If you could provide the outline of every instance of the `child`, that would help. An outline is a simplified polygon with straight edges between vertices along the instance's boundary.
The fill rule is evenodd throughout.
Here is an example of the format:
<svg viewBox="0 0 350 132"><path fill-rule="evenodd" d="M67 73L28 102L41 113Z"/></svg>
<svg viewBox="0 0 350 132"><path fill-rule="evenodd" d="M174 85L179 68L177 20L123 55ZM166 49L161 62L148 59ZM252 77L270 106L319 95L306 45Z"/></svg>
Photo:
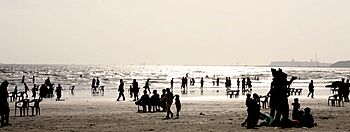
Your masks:
<svg viewBox="0 0 350 132"><path fill-rule="evenodd" d="M298 101L298 98L295 98L294 101L295 102L291 104L293 105L292 118L294 120L298 120L299 122L300 119L298 117L300 105Z"/></svg>
<svg viewBox="0 0 350 132"><path fill-rule="evenodd" d="M307 107L304 109L304 111L305 113L302 119L302 123L301 121L303 127L306 127L311 128L315 126L318 126L316 125L318 124L314 123L314 119L311 113L310 114L311 110L311 109Z"/></svg>
<svg viewBox="0 0 350 132"><path fill-rule="evenodd" d="M177 111L176 118L179 118L179 113L181 109L181 103L179 99L179 95L175 95L175 103Z"/></svg>
<svg viewBox="0 0 350 132"><path fill-rule="evenodd" d="M246 102L245 103L247 108L249 104L251 99L251 94L247 93L249 94L246 94ZM245 120L241 125L241 126L245 126L248 120L246 118ZM248 109L247 110L248 112ZM247 116L247 118L248 118L248 117Z"/></svg>

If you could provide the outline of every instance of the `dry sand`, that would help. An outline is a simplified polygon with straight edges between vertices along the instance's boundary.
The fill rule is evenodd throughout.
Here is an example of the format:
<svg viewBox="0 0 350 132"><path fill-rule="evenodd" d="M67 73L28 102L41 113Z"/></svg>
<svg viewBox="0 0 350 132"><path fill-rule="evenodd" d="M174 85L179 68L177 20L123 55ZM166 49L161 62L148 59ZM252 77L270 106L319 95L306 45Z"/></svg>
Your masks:
<svg viewBox="0 0 350 132"><path fill-rule="evenodd" d="M165 119L166 112L148 113L137 113L137 108L132 101L118 102L111 98L110 101L94 99L75 99L63 101L55 101L48 99L41 103L41 115L35 116L28 116L20 117L14 116L14 104L11 102L11 115L10 120L11 126L0 128L0 131L89 131L350 131L350 104L345 103L345 107L333 107L327 106L327 99L300 99L301 108L310 107L314 116L318 126L310 129L306 128L291 128L285 129L270 127L259 127L258 129L250 130L240 126L246 116L246 110L243 100L229 99L217 101L200 101L182 100L182 109L179 119ZM263 109L262 112L267 113L269 109ZM175 112L175 106L171 109ZM289 100L291 105L292 98ZM202 113L206 115L198 115Z"/></svg>

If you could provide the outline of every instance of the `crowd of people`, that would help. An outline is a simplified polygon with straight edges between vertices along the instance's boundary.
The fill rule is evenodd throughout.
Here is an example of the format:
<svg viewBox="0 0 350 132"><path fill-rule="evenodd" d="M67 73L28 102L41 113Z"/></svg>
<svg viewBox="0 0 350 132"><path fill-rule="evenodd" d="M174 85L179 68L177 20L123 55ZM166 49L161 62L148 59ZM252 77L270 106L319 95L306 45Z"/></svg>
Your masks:
<svg viewBox="0 0 350 132"><path fill-rule="evenodd" d="M284 127L313 127L317 125L314 121L313 117L311 113L311 109L307 107L303 110L299 110L300 108L299 100L296 98L292 104L293 108L292 113L292 119L289 119L289 107L288 98L290 95L290 86L296 77L292 76L290 80L287 80L288 75L280 69L271 69L272 75L272 80L270 89L267 95L270 99L269 103L270 111L268 115L260 112L260 98L258 94L253 94L251 99L251 94L247 93L246 105L248 114L246 120L241 125L250 128L254 128L258 126L259 119L264 121L261 125ZM140 86L136 79L133 80L130 86L129 93L135 104L142 107L142 112L166 112L166 118L168 119L173 118L174 114L171 110L171 107L174 102L176 109L176 118L179 118L179 113L181 110L180 96L173 93L174 81L173 77L170 82L170 88L162 89L161 96L156 89L151 92L150 79L147 79L143 87L143 93L139 99ZM8 93L7 88L9 84L6 80L0 85L0 103L1 125L8 125L9 114L8 101L7 103ZM43 84L39 85L34 84L32 91L32 97L37 99L37 93L39 90L39 99L48 98L53 98L54 86L49 77L48 77ZM340 97L343 97L346 102L349 102L349 80L342 79L342 81L336 82L332 85L339 87L338 93ZM252 89L252 80L248 77L237 78L237 89L241 87L243 91ZM123 79L119 79L119 84L117 101L126 100L124 93L125 91L125 84ZM181 89L185 89L188 88L187 83L190 79L190 86L195 84L195 78L189 78L187 73L186 77L181 77ZM92 83L91 85L92 91L97 91L97 88L102 87L100 84L99 78L92 78ZM58 84L55 91L56 93L57 101L62 99L62 86ZM312 79L308 86L309 90L308 97L314 98L314 85ZM21 80L24 85L24 94L28 97L29 88L24 80L26 79L24 75ZM232 82L230 77L226 77L225 86L229 90L232 86ZM202 77L199 82L200 84L200 88L203 89L204 85L204 78ZM220 80L218 77L213 83L219 86ZM16 96L18 92L17 85L12 94ZM71 87L72 94L75 87ZM35 80L33 75L33 77L33 83Z"/></svg>

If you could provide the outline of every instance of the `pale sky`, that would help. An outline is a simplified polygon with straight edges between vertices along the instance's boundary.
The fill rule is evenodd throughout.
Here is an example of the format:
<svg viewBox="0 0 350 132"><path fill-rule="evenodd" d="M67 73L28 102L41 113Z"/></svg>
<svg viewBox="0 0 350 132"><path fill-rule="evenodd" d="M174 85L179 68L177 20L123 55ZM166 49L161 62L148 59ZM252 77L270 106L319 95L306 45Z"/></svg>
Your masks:
<svg viewBox="0 0 350 132"><path fill-rule="evenodd" d="M232 65L237 63L247 65L266 65L275 60L306 60L315 59L316 52L320 62L334 62L340 60L349 60L350 56L350 0L344 0L0 0L0 63L16 63L75 64L165 64L188 65Z"/></svg>

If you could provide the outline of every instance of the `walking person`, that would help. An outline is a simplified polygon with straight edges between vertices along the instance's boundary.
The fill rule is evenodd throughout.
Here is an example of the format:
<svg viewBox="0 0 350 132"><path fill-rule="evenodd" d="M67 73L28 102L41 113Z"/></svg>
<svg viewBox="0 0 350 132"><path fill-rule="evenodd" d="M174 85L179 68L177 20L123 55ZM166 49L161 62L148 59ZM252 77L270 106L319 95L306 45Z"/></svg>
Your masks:
<svg viewBox="0 0 350 132"><path fill-rule="evenodd" d="M149 88L150 84L149 83L150 79L148 78L146 82L144 87L146 91L148 90L151 95L150 86Z"/></svg>
<svg viewBox="0 0 350 132"><path fill-rule="evenodd" d="M314 98L314 89L313 80L310 81L312 82L310 82L308 87L309 89L309 94L307 96L308 98L311 94L311 98Z"/></svg>
<svg viewBox="0 0 350 132"><path fill-rule="evenodd" d="M124 84L123 79L120 79L120 84L118 90L119 91L119 95L117 100L118 102L121 96L123 97L123 101L125 101L124 90Z"/></svg>

